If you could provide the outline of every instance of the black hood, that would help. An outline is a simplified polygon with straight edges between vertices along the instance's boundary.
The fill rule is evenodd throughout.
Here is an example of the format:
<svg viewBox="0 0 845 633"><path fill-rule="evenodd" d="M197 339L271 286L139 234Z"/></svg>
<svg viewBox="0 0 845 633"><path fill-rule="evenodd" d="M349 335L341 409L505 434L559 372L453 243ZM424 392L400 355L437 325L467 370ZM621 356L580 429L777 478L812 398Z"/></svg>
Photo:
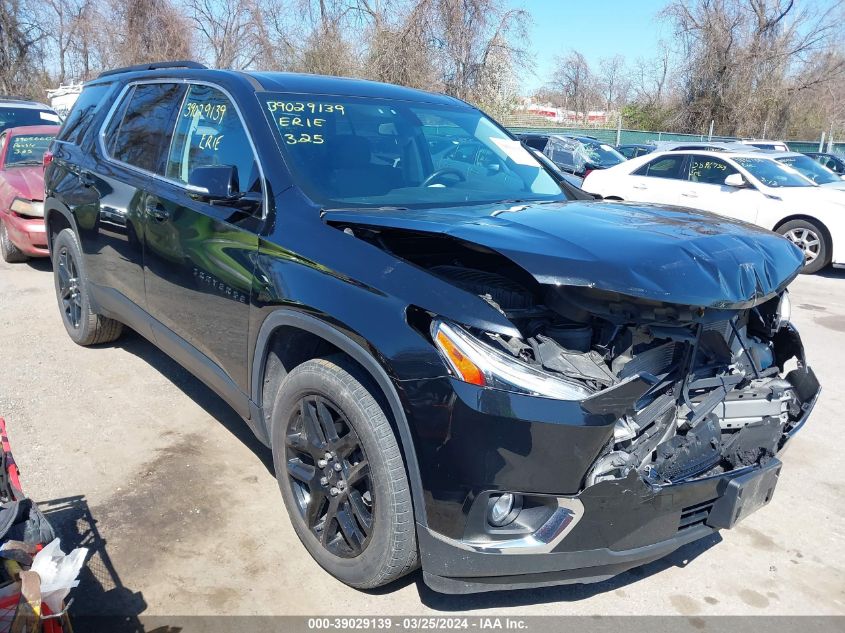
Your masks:
<svg viewBox="0 0 845 633"><path fill-rule="evenodd" d="M367 209L325 211L323 217L327 222L443 234L496 251L523 268L541 284L590 287L645 299L694 306L740 310L764 301L782 289L797 275L803 263L803 254L785 238L761 228L713 214L683 208L616 202L576 201L553 203L459 207L444 209L396 210Z"/></svg>

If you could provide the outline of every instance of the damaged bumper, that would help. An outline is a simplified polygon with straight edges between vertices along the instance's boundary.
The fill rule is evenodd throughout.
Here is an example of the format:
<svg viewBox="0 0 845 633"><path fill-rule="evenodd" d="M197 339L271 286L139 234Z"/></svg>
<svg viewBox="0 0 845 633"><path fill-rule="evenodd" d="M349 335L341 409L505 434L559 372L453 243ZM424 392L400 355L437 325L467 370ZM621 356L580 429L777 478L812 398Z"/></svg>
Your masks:
<svg viewBox="0 0 845 633"><path fill-rule="evenodd" d="M447 472L440 468L439 481L464 484L460 513L443 488L434 487L428 503L439 517L427 526L417 525L425 582L435 590L447 593L466 593L600 581L662 557L680 547L722 529L728 529L770 501L782 466L779 456L812 413L821 389L812 369L805 364L803 345L796 330L787 324L774 339L775 362L780 364L793 357L799 365L783 379L773 374L765 390L753 386L733 393L734 398L753 400L755 404L733 403L730 389L704 407L702 402L693 403L690 417L699 409L712 419L724 466L703 466L688 473L674 469L672 478L653 478L653 471L630 468L621 476L591 479L591 474L607 455L596 457L614 434L614 408L591 407L588 399L580 403L580 417L570 403L482 389L452 380L451 435L437 449L440 459L456 444L464 451L470 441L481 458ZM493 502L508 492L520 501L518 518L503 528L492 527L488 520ZM687 446L679 444L675 462L682 468L699 457ZM563 496L563 491L572 490L577 477L582 479L579 493ZM482 491L477 485L485 480L493 485ZM755 423L741 416L759 416ZM460 429L470 432L463 438Z"/></svg>
<svg viewBox="0 0 845 633"><path fill-rule="evenodd" d="M556 510L541 514L534 532L490 535L475 531L470 523L478 520L489 503L490 493L479 494L468 513L468 537L457 539L447 537L421 525L417 525L425 583L433 589L445 593L471 593L568 584L600 582L630 569L659 559L687 544L734 525L771 500L782 464L776 456L766 462L718 475L663 485L650 485L633 471L625 479L600 482L571 497L560 497L523 495L528 508L542 506ZM821 390L816 382L816 390L805 403L802 414L781 445L778 457L810 416Z"/></svg>

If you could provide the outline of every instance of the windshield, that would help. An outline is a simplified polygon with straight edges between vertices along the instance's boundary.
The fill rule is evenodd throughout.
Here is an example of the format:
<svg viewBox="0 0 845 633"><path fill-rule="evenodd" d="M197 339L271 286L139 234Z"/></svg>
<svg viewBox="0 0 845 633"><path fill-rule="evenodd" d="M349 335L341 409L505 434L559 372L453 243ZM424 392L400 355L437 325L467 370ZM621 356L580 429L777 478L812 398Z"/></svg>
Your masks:
<svg viewBox="0 0 845 633"><path fill-rule="evenodd" d="M626 157L609 145L595 141L582 141L582 146L588 162L594 165L606 167L615 165L625 161Z"/></svg>
<svg viewBox="0 0 845 633"><path fill-rule="evenodd" d="M843 182L834 172L823 166L808 156L800 155L802 156L790 156L776 159L781 163L793 168L814 182L820 185L835 182Z"/></svg>
<svg viewBox="0 0 845 633"><path fill-rule="evenodd" d="M32 164L41 164L44 154L55 137L55 135L16 135L11 138L6 155L5 166Z"/></svg>
<svg viewBox="0 0 845 633"><path fill-rule="evenodd" d="M0 106L0 132L9 128L26 126L59 124L60 122L58 115L51 111L32 108L10 107L4 107Z"/></svg>
<svg viewBox="0 0 845 633"><path fill-rule="evenodd" d="M413 102L362 98L268 93L264 98L265 112L277 132L284 157L296 181L309 197L325 207L419 207L478 204L503 201L562 200L566 197L555 181L526 149L478 111Z"/></svg>
<svg viewBox="0 0 845 633"><path fill-rule="evenodd" d="M735 162L745 169L764 185L775 188L780 187L809 187L815 185L794 169L769 158L748 157L734 158Z"/></svg>

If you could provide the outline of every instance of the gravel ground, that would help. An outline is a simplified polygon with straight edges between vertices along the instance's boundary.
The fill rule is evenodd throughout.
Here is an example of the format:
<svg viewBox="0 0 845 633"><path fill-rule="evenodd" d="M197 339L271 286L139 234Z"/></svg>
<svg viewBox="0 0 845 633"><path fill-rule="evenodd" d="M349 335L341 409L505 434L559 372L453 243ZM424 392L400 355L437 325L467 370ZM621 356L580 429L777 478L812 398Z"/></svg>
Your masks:
<svg viewBox="0 0 845 633"><path fill-rule="evenodd" d="M418 572L378 592L358 592L339 583L317 567L297 540L281 503L268 450L255 441L244 423L213 393L151 345L130 331L115 344L91 349L76 347L64 333L55 302L49 263L43 260L21 265L0 264L0 415L5 417L25 489L48 513L67 547L82 543L94 551L76 594L74 612L161 615L222 614L341 614L400 615L465 612L515 615L736 614L845 614L845 462L841 448L845 335L845 270L799 278L793 286L793 319L802 332L809 358L826 390L812 419L791 444L774 501L734 529L685 547L669 557L599 584L461 597L441 595L426 589Z"/></svg>

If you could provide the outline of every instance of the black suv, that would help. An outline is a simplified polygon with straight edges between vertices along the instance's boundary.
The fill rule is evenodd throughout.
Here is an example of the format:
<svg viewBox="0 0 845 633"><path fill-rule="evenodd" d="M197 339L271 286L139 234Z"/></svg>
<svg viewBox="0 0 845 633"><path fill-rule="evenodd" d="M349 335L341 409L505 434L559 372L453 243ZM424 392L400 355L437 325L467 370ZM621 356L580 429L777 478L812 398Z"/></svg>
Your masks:
<svg viewBox="0 0 845 633"><path fill-rule="evenodd" d="M67 333L81 346L113 341L126 324L169 354L222 396L272 450L279 487L296 532L317 563L355 588L377 587L422 565L425 581L438 591L464 592L601 580L733 524L770 500L781 466L777 455L809 415L820 390L790 319L787 286L802 266L803 254L779 235L704 212L592 200L554 179L515 138L477 109L454 98L365 81L291 74L210 70L186 62L112 71L87 84L59 135L46 174L46 217L59 306ZM456 168L449 147L484 146L487 158L470 169Z"/></svg>

